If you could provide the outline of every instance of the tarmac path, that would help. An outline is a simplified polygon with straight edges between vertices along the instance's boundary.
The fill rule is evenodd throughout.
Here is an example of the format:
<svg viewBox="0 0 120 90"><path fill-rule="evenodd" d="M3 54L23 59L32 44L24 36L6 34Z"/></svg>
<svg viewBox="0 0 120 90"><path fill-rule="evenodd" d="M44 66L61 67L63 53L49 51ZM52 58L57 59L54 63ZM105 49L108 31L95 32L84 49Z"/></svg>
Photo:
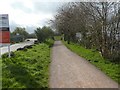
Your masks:
<svg viewBox="0 0 120 90"><path fill-rule="evenodd" d="M51 56L52 60L50 68L50 88L118 88L118 84L116 82L111 79L101 71L95 67L95 66L91 64L86 60L82 58L68 49L67 48L65 45L63 45L61 41L55 41L55 43L52 49L52 54Z"/></svg>

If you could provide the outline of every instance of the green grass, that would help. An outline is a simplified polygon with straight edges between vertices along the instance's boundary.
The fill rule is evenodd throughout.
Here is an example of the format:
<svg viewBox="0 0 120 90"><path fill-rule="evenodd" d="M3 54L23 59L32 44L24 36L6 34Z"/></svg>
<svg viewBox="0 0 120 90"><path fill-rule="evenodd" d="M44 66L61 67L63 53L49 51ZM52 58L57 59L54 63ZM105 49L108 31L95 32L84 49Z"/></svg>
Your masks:
<svg viewBox="0 0 120 90"><path fill-rule="evenodd" d="M0 57L0 90L2 89L2 59Z"/></svg>
<svg viewBox="0 0 120 90"><path fill-rule="evenodd" d="M50 49L49 45L45 43L40 43L42 44L38 44L34 46L32 46L32 49L27 49L27 51L18 51L14 52L15 56L10 58L3 58L2 61L2 87L5 88L48 88L49 86L49 71L50 55ZM51 43L54 42L49 40L48 42L50 43L51 41Z"/></svg>
<svg viewBox="0 0 120 90"><path fill-rule="evenodd" d="M54 38L56 41L61 40L61 37L63 36L54 36Z"/></svg>
<svg viewBox="0 0 120 90"><path fill-rule="evenodd" d="M64 44L72 51L76 53L87 60L91 63L97 67L106 74L114 80L120 84L120 73L119 69L120 63L116 64L112 62L111 62L108 60L104 59L98 51L91 49L86 49L83 47L79 45L73 43L67 44L67 43L63 41Z"/></svg>
<svg viewBox="0 0 120 90"><path fill-rule="evenodd" d="M47 39L45 42L45 44L49 45L49 48L53 46L54 42L55 41L51 39Z"/></svg>

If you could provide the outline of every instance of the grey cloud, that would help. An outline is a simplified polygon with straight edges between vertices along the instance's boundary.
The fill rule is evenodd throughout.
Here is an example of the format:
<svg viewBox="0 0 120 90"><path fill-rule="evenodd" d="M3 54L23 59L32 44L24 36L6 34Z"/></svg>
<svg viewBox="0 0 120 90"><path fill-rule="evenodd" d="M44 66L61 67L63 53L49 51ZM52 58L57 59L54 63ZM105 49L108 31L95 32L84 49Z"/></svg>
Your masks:
<svg viewBox="0 0 120 90"><path fill-rule="evenodd" d="M19 26L19 25L12 21L12 22L9 23L10 31L13 32L16 27Z"/></svg>
<svg viewBox="0 0 120 90"><path fill-rule="evenodd" d="M26 26L26 28L25 26L26 30L29 34L34 33L34 30L38 27L32 26Z"/></svg>
<svg viewBox="0 0 120 90"><path fill-rule="evenodd" d="M33 7L26 7L23 2L17 1L11 4L11 5L14 9L18 9L23 11L27 13L37 13L35 14L40 13L47 13L45 14L51 13L55 13L58 8L64 3L62 2L46 2L34 1L35 0L32 1Z"/></svg>
<svg viewBox="0 0 120 90"><path fill-rule="evenodd" d="M10 5L15 9L18 9L23 11L27 13L32 13L32 9L28 7L25 6L22 2L18 1L15 2Z"/></svg>
<svg viewBox="0 0 120 90"><path fill-rule="evenodd" d="M55 14L58 8L62 6L63 4L63 2L41 2L38 0L34 0L32 1L33 7L29 7L25 6L23 2L21 1L15 1L15 2L11 4L12 8L20 10L24 11L23 12L31 14L32 13L37 14L41 13L46 14ZM14 22L11 22L10 24L10 28L11 32L14 31L14 30L16 27L20 27L22 26ZM27 31L27 32L31 33L35 32L34 31L37 27L36 28L33 24L33 26L27 26L25 27ZM48 26L47 22L48 22L45 18L45 21L43 18L43 20L37 23L37 24L41 25L39 26L41 27L47 24Z"/></svg>
<svg viewBox="0 0 120 90"><path fill-rule="evenodd" d="M56 13L57 9L62 5L62 2L35 2L33 3L34 9L34 10L37 14L37 12L40 13L38 12L47 13L45 14L50 13Z"/></svg>

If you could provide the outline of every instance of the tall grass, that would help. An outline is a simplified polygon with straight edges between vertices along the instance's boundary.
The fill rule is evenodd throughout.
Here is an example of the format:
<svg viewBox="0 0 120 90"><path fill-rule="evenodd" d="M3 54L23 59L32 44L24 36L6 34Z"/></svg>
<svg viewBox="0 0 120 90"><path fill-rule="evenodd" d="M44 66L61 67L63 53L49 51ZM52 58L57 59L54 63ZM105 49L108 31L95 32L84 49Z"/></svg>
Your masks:
<svg viewBox="0 0 120 90"><path fill-rule="evenodd" d="M49 71L50 55L50 47L49 45L45 43L43 43L36 45L32 46L32 49L22 50L24 51L18 51L14 52L14 56L10 58L5 57L3 58L2 59L2 87L5 88L48 88L49 86L48 81L49 83ZM53 43L52 41L51 43Z"/></svg>

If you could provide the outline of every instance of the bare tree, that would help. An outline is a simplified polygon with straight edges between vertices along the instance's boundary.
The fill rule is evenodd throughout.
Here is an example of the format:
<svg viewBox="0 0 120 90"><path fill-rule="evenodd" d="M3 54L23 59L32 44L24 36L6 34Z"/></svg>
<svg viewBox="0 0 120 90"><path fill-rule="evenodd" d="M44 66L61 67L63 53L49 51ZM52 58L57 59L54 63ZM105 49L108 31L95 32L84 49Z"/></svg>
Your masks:
<svg viewBox="0 0 120 90"><path fill-rule="evenodd" d="M109 58L119 57L119 51L117 50L120 45L119 46L120 30L120 6L119 2L78 2L74 3L68 3L58 10L58 14L55 16L54 25L55 25L57 30L62 33L64 34L64 38L68 41L68 43L71 41L76 41L75 35L77 32L81 33L82 37L81 38L81 44L87 48L95 48L101 52L104 57Z"/></svg>

